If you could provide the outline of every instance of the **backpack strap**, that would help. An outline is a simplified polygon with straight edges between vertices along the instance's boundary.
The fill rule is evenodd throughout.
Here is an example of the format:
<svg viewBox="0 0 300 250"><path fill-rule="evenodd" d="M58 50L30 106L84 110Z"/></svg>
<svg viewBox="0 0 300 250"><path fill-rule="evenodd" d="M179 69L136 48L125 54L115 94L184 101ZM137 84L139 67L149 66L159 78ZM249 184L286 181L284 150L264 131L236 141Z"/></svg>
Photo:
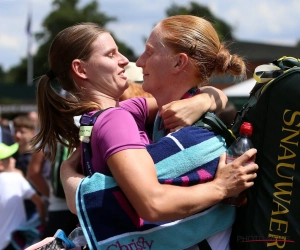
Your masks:
<svg viewBox="0 0 300 250"><path fill-rule="evenodd" d="M92 132L93 127L98 117L101 113L105 111L110 108L108 108L98 111L91 116L86 114L83 114L80 120L80 125L79 138L82 143L82 152L84 168L84 174L87 175L91 175L95 172L92 166L91 157L92 159L92 151L90 143L90 139Z"/></svg>
<svg viewBox="0 0 300 250"><path fill-rule="evenodd" d="M216 115L210 112L206 112L194 125L202 128L205 128L216 133L217 134L221 135L225 140L228 147L232 144L235 139L235 137L233 133L227 127Z"/></svg>

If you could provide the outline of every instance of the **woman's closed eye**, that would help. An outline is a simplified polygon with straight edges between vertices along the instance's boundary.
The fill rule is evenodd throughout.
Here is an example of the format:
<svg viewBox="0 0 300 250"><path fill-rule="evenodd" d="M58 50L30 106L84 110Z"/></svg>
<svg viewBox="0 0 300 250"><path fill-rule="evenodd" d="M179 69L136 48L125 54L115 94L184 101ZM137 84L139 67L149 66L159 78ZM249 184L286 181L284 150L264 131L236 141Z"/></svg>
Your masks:
<svg viewBox="0 0 300 250"><path fill-rule="evenodd" d="M113 52L112 52L108 54L109 59L110 58L114 58L115 53Z"/></svg>

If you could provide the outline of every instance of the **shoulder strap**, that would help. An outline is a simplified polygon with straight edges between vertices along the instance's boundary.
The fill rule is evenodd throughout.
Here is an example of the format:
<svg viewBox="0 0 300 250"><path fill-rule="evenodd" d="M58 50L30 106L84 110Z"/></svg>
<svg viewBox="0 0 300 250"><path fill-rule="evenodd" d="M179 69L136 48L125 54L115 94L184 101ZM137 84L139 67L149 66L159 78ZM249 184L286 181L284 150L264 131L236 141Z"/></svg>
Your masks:
<svg viewBox="0 0 300 250"><path fill-rule="evenodd" d="M206 112L194 125L200 127L205 128L218 134L222 136L225 140L228 147L230 146L235 139L235 137L231 131L227 127L216 115L210 112Z"/></svg>
<svg viewBox="0 0 300 250"><path fill-rule="evenodd" d="M79 136L82 143L82 152L84 168L84 174L87 175L91 175L95 172L92 166L91 157L92 159L92 151L90 143L90 135L91 137L93 127L98 117L101 113L105 111L109 108L98 111L91 116L84 113L80 119L80 127Z"/></svg>

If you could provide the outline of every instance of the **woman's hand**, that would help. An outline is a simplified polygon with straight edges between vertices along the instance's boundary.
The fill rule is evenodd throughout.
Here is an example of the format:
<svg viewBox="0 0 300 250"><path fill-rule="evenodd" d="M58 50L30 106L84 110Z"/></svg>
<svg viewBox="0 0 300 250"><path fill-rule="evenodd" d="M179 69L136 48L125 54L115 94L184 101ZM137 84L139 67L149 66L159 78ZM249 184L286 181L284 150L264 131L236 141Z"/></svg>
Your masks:
<svg viewBox="0 0 300 250"><path fill-rule="evenodd" d="M190 126L200 119L201 116L208 111L218 113L222 111L225 107L228 100L226 95L220 90L210 86L206 86L201 88L201 94L196 95L190 98L174 101L163 106L160 111L160 114L164 122L164 126L172 132L184 127Z"/></svg>
<svg viewBox="0 0 300 250"><path fill-rule="evenodd" d="M163 106L160 111L160 114L164 122L164 126L172 132L184 127L189 126L193 124L207 111L208 107L200 104L200 100L202 100L198 94L196 99L196 97L185 99L174 101Z"/></svg>
<svg viewBox="0 0 300 250"><path fill-rule="evenodd" d="M218 167L214 182L216 182L220 189L223 190L224 198L227 198L235 196L239 194L243 191L250 187L254 185L254 180L257 176L258 165L254 163L251 163L245 166L245 163L254 160L257 150L255 149L251 149L246 151L243 155L236 159L232 162L226 165L226 155L225 153L220 156L219 164Z"/></svg>

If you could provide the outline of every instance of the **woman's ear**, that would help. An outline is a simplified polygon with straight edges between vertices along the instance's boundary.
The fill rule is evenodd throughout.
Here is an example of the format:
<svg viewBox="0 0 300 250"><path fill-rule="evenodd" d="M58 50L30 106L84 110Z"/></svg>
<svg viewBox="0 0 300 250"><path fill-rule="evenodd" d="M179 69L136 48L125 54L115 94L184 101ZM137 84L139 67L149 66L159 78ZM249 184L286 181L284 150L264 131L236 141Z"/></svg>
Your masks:
<svg viewBox="0 0 300 250"><path fill-rule="evenodd" d="M189 59L187 55L188 54L182 53L177 54L174 58L174 67L175 73L177 73L181 72L185 69L188 64Z"/></svg>
<svg viewBox="0 0 300 250"><path fill-rule="evenodd" d="M88 78L86 72L86 70L84 62L82 62L82 61L78 59L74 59L72 62L72 69L75 74L79 77L83 79L87 79Z"/></svg>

